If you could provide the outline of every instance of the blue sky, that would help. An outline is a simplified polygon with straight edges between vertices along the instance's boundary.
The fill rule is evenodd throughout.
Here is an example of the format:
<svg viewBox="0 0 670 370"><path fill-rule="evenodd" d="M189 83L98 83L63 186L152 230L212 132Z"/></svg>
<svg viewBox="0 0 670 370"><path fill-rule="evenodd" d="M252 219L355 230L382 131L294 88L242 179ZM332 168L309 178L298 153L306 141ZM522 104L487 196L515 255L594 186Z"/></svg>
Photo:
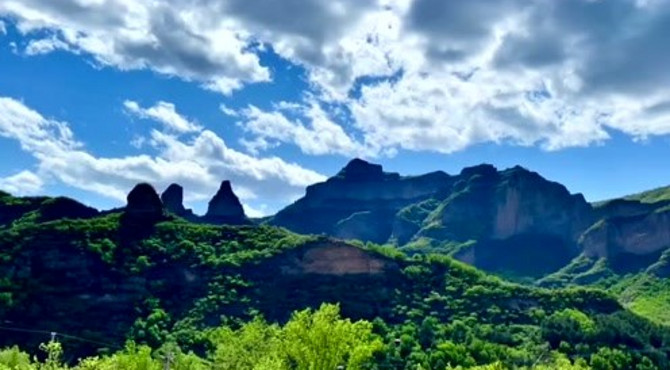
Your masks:
<svg viewBox="0 0 670 370"><path fill-rule="evenodd" d="M447 0L340 0L331 2L294 0L206 0L194 2L163 0L144 5L131 0L4 0L0 5L0 157L0 188L21 195L43 194L71 196L99 208L118 207L134 184L146 180L160 191L173 181L184 185L187 205L201 211L222 180L230 179L250 215L270 214L303 194L304 187L334 174L352 157L362 157L403 175L438 170L457 174L462 167L487 162L502 168L520 164L585 195L590 200L599 200L670 184L667 159L670 155L670 48L665 37L670 33L670 2L663 0L560 1L478 0L467 2Z"/></svg>

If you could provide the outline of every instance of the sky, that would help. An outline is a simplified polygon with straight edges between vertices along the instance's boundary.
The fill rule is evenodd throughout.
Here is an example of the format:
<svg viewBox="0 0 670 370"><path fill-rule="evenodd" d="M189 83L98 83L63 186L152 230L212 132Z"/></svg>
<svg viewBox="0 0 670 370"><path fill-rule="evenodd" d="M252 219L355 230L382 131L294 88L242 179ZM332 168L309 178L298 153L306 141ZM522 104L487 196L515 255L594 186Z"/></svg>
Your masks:
<svg viewBox="0 0 670 370"><path fill-rule="evenodd" d="M159 192L175 181L184 187L186 204L201 213L223 179L231 181L249 216L270 215L304 194L305 187L333 175L355 156L383 165L386 170L408 175L440 170L455 174L464 167L488 162L502 169L519 164L596 201L670 184L670 0L151 0L1 0L0 11L0 188L16 195L66 195L101 209L123 205L128 192L138 182L150 182Z"/></svg>

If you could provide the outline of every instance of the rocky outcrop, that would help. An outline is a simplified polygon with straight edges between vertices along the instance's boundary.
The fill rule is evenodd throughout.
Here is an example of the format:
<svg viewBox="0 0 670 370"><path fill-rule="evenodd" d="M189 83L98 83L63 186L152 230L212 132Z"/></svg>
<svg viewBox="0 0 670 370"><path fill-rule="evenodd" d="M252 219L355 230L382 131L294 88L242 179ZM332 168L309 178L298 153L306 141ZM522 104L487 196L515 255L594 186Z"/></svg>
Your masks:
<svg viewBox="0 0 670 370"><path fill-rule="evenodd" d="M161 195L161 200L166 210L173 213L177 215L181 215L187 212L183 204L183 187L177 184L172 183Z"/></svg>
<svg viewBox="0 0 670 370"><path fill-rule="evenodd" d="M333 236L343 239L356 239L370 241L377 243L384 243L389 237L392 230L392 226L389 222L392 218L394 214L383 214L383 211L365 211L355 213L346 218L336 223L333 228Z"/></svg>
<svg viewBox="0 0 670 370"><path fill-rule="evenodd" d="M519 167L502 172L502 181L496 192L495 216L492 239L504 239L515 235L532 233L539 234L544 233L560 236L575 243L581 234L593 221L592 209L581 194L571 194L563 185L545 180L538 174Z"/></svg>
<svg viewBox="0 0 670 370"><path fill-rule="evenodd" d="M224 224L243 224L248 223L248 219L246 217L241 203L233 191L230 181L223 181L218 191L208 204L208 209L206 214L203 218L204 221L209 223Z"/></svg>
<svg viewBox="0 0 670 370"><path fill-rule="evenodd" d="M393 218L396 213L406 206L432 197L450 186L450 176L443 172L435 172L420 176L402 177L396 173L384 172L380 165L371 164L360 159L355 159L350 162L336 175L324 182L309 186L304 197L279 212L270 220L271 224L286 227L294 231L304 233L326 234L343 237L381 242L389 239L393 228ZM369 224L372 230L367 230L362 226L373 219Z"/></svg>
<svg viewBox="0 0 670 370"><path fill-rule="evenodd" d="M521 257L515 260L506 257L517 252L530 256L547 257L546 269L529 269L540 275L561 266L579 253L578 241L581 233L595 221L593 210L581 194L571 194L563 185L544 179L538 174L518 166L501 171L487 164L464 168L456 177L437 171L421 176L403 177L396 173L385 173L381 166L356 159L350 162L336 175L324 182L308 187L305 196L275 215L270 222L303 233L322 233L344 239L356 239L379 243L392 242L402 245L420 238L432 240L432 245L479 241L467 251L463 251L458 255L467 256L475 266L494 266L496 261L507 261L510 268L533 263Z"/></svg>
<svg viewBox="0 0 670 370"><path fill-rule="evenodd" d="M191 221L197 221L197 215L196 217L191 209L186 209L183 204L183 194L184 190L182 186L172 183L161 195L161 200L163 204L165 209L169 212L173 214Z"/></svg>
<svg viewBox="0 0 670 370"><path fill-rule="evenodd" d="M670 247L670 210L656 211L648 214L625 217L618 217L601 220L584 233L581 242L586 257L598 257L611 258L621 254L638 255L651 255L659 253Z"/></svg>
<svg viewBox="0 0 670 370"><path fill-rule="evenodd" d="M648 214L658 207L658 205L653 203L643 203L637 200L619 199L614 199L599 205L594 209L595 215L597 219L605 219L636 216Z"/></svg>
<svg viewBox="0 0 670 370"><path fill-rule="evenodd" d="M312 245L286 255L274 262L278 267L280 274L286 275L307 274L342 276L340 275L377 275L398 268L397 264L390 260L344 243L332 242Z"/></svg>
<svg viewBox="0 0 670 370"><path fill-rule="evenodd" d="M259 309L268 320L281 321L288 319L287 313L306 307L314 306L314 302L340 302L343 314L352 318L385 317L397 296L399 287L406 286L401 271L401 264L384 256L336 241L324 239L282 253L266 260L249 270L245 274L252 282L251 300L257 304Z"/></svg>
<svg viewBox="0 0 670 370"><path fill-rule="evenodd" d="M434 216L432 221L439 222L449 237L463 241L471 239L479 240L486 239L500 240L523 234L546 234L559 236L572 242L576 242L581 232L593 222L592 210L581 194L572 195L563 185L546 180L536 173L517 167L498 172L494 167L485 165L463 170L451 193Z"/></svg>
<svg viewBox="0 0 670 370"><path fill-rule="evenodd" d="M164 217L164 212L163 205L156 191L152 185L145 183L141 183L134 187L127 197L127 204L125 210L125 215L137 221L154 221Z"/></svg>

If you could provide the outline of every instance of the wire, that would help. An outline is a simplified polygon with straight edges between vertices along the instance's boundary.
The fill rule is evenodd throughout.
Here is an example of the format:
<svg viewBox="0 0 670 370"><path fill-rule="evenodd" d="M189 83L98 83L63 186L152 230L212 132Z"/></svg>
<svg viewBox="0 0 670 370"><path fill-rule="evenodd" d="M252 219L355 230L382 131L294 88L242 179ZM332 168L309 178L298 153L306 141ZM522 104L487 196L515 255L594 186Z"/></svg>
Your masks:
<svg viewBox="0 0 670 370"><path fill-rule="evenodd" d="M101 345L108 347L113 347L121 349L121 346L109 343L102 342L88 339L76 336L53 331L30 329L20 328L14 327L10 327L0 326L0 331L4 331L19 332L33 334L45 334L53 336L61 337L67 339L90 343L94 344Z"/></svg>

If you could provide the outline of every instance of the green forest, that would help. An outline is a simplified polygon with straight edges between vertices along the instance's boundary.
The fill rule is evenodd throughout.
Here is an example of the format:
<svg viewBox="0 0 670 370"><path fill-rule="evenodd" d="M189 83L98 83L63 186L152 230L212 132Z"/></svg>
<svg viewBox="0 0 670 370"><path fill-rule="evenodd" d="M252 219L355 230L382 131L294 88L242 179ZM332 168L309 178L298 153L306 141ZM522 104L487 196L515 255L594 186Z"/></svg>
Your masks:
<svg viewBox="0 0 670 370"><path fill-rule="evenodd" d="M115 211L89 218L59 217L62 202L72 211L70 202L57 198L16 198L6 195L1 200L15 215L0 228L0 349L0 369L447 369L665 369L670 367L670 331L660 318L667 314L662 308L628 309L625 298L632 284L605 291L595 286L544 287L506 281L439 253L406 254L394 246L340 241L324 236L302 236L274 226L218 226L195 224L166 213L157 219L138 217L129 212ZM313 273L308 257L315 252L353 255L380 269L360 272L357 264L347 267L354 270ZM650 298L666 287L638 280Z"/></svg>

